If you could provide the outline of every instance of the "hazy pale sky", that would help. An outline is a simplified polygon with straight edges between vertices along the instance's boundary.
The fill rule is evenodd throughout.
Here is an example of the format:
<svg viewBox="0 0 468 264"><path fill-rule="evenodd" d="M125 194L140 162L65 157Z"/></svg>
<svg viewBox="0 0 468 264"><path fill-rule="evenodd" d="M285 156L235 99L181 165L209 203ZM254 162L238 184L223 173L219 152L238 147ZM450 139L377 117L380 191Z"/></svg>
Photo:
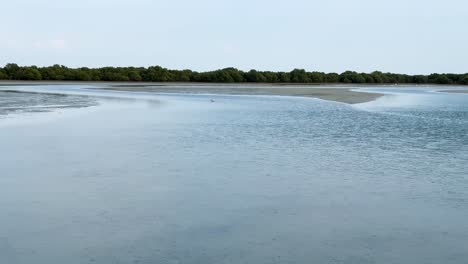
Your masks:
<svg viewBox="0 0 468 264"><path fill-rule="evenodd" d="M160 65L164 67L179 69L210 70L232 66L246 71L253 68L261 70L288 71L294 68L303 68L310 71L341 72L348 69L367 72L375 70L408 73L453 72L457 73L468 72L468 0L320 0L290 0L286 1L266 0L190 0L12 0L1 2L0 29L0 64L15 62L22 65L42 65L61 64L73 67L84 66L139 66Z"/></svg>

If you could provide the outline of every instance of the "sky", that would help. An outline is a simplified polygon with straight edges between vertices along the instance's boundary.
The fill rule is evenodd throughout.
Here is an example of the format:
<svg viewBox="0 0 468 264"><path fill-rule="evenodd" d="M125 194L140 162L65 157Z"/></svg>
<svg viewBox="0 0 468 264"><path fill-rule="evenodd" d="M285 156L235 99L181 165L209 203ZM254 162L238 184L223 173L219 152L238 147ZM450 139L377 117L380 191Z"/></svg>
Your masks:
<svg viewBox="0 0 468 264"><path fill-rule="evenodd" d="M60 64L71 67L134 66L160 65L172 69L188 69L204 71L228 67L235 67L243 70L256 69L261 70L284 71L300 68L310 71L339 72L350 70L362 72L381 71L413 74L444 73L468 73L468 1L464 0L300 0L279 1L275 0L60 0L11 0L0 3L0 65L11 63L42 66Z"/></svg>

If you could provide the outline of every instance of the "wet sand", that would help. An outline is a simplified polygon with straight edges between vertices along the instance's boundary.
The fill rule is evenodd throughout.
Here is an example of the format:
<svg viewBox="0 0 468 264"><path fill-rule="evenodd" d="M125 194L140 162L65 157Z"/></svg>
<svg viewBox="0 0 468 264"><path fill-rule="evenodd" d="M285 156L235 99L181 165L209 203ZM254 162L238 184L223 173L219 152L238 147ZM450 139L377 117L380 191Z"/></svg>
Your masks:
<svg viewBox="0 0 468 264"><path fill-rule="evenodd" d="M63 81L0 81L0 87L10 86L39 85L85 85L94 88L109 90L146 92L163 93L181 93L204 94L254 95L270 95L311 97L326 100L352 104L362 103L372 101L384 95L383 94L351 91L354 89L367 87L364 85L360 86L356 85L351 86L345 84L329 85L281 84L232 84L222 83L218 84L208 83L152 83L142 82L138 83L126 82L85 82Z"/></svg>
<svg viewBox="0 0 468 264"><path fill-rule="evenodd" d="M154 92L155 93L181 93L204 94L218 94L241 95L269 95L292 96L312 97L326 100L352 104L362 103L372 101L384 95L383 94L359 92L351 91L355 88L333 87L327 88L323 87L285 86L267 86L263 85L237 86L220 85L216 86L212 85L208 86L196 85L160 85L156 86L150 85L114 85L114 86L103 88L112 90L123 91Z"/></svg>
<svg viewBox="0 0 468 264"><path fill-rule="evenodd" d="M440 90L442 91L438 91L440 92L455 93L463 93L468 94L468 90Z"/></svg>

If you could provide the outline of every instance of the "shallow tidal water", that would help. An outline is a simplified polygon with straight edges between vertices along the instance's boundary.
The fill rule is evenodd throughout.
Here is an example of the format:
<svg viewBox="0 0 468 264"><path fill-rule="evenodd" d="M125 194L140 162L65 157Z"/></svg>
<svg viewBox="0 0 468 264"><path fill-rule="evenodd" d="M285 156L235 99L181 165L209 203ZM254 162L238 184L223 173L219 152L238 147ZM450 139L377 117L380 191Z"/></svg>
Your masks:
<svg viewBox="0 0 468 264"><path fill-rule="evenodd" d="M433 93L434 88L373 88L367 90L389 93L376 101L352 106L310 98L269 96L173 95L85 90L75 86L12 87L16 90L68 94L57 98L47 98L48 105L70 105L40 113L25 110L0 113L0 263L16 264L83 263L339 263L455 263L468 263L468 94ZM32 110L29 93L15 93L13 101L0 91L0 108L13 106Z"/></svg>

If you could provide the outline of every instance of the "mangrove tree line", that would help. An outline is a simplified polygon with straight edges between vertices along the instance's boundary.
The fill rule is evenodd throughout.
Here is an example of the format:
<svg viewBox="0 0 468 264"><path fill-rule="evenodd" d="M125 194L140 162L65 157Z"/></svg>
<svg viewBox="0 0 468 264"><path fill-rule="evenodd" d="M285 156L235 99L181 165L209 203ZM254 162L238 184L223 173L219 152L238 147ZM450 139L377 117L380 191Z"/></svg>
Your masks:
<svg viewBox="0 0 468 264"><path fill-rule="evenodd" d="M256 71L258 70L243 71L232 67L213 71L203 72L188 70L172 70L158 66L144 67L133 67L71 68L61 65L55 65L46 67L28 66L21 66L11 63L0 68L0 80L37 80L60 81L125 81L138 82L142 81L149 82L199 82L232 83L248 82L253 83L347 83L368 84L381 83L392 84L397 83L420 84L468 84L468 74L439 74L435 73L428 75L413 75L377 72L368 73L361 73L353 71L348 71L341 73L308 72L302 69L295 69L289 72Z"/></svg>

